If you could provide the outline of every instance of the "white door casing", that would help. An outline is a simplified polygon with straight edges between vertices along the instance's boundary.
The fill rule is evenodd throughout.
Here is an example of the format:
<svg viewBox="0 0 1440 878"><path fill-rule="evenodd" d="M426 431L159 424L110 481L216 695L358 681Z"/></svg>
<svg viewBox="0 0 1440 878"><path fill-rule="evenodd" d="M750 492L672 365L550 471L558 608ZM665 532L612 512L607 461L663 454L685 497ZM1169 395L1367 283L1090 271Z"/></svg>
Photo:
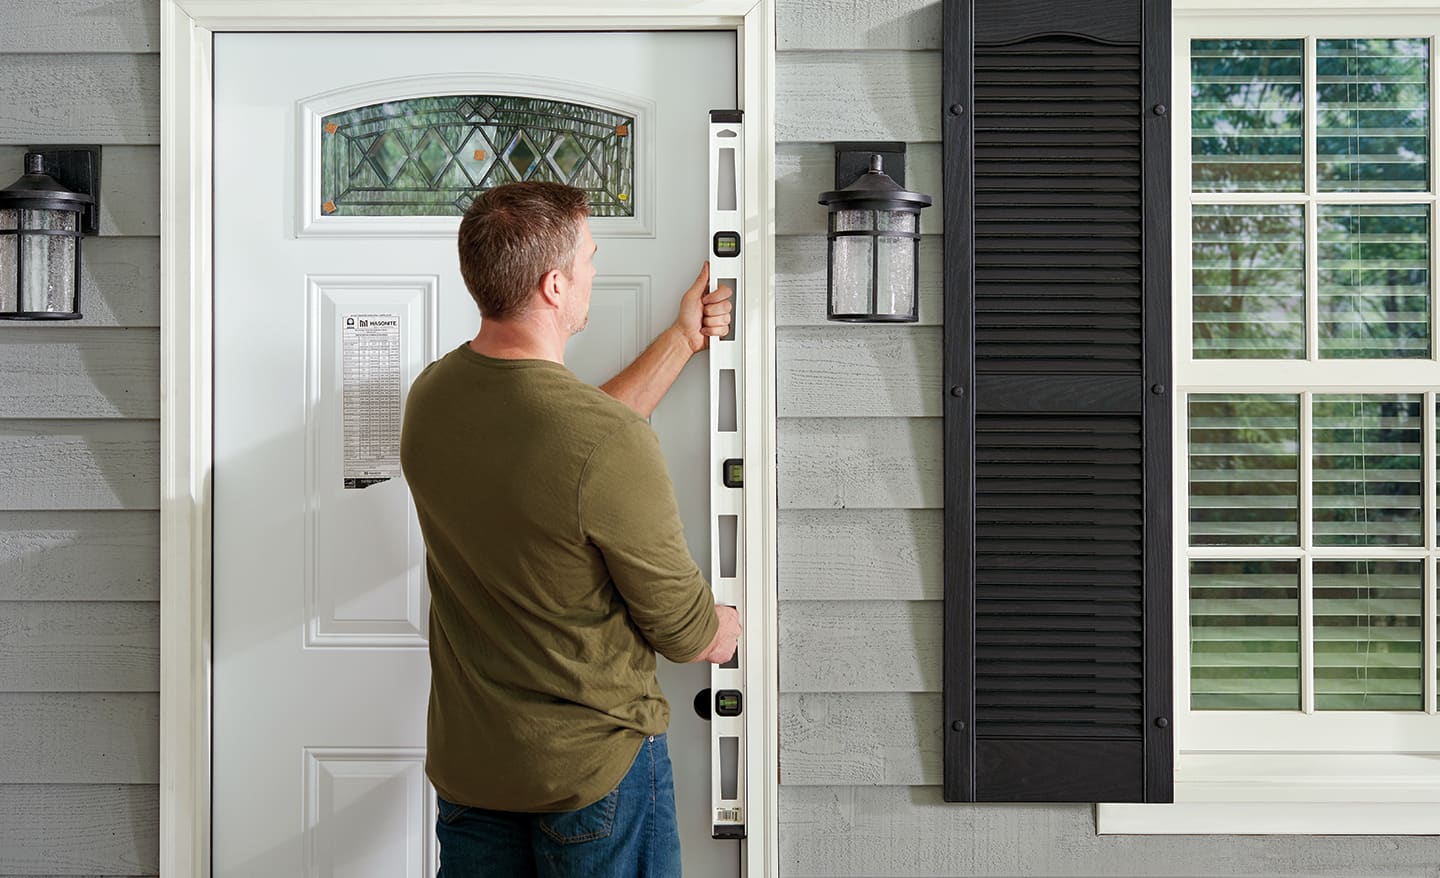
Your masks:
<svg viewBox="0 0 1440 878"><path fill-rule="evenodd" d="M742 866L746 876L777 876L778 716L775 577L775 326L774 317L775 85L774 0L700 0L680 6L654 0L622 0L599 7L566 0L492 1L481 7L452 0L412 0L405 4L356 0L343 4L318 0L161 0L161 370L161 710L160 867L165 875L209 875L211 855L211 497L213 417L212 209L213 37L216 32L453 31L540 31L606 29L722 29L736 32L742 103L749 121L746 132L748 225L746 284L752 292L737 319L742 322L749 381L743 399L748 423L747 440L747 577L757 598L745 616L747 636L765 645L747 671L749 737L755 749L747 767L752 813Z"/></svg>
<svg viewBox="0 0 1440 878"><path fill-rule="evenodd" d="M706 252L705 155L706 109L734 103L733 37L719 34L225 34L216 38L215 743L215 874L433 874L431 794L423 778L423 717L428 676L422 550L401 479L349 491L341 486L340 326L343 318L372 313L397 315L404 388L425 363L474 335L478 319L454 264L456 221L319 216L315 167L319 119L331 112L385 101L440 94L516 94L598 105L633 116L637 144L634 218L592 218L600 252L590 328L573 341L566 359L582 378L597 383L613 375L673 318L676 301ZM709 840L708 733L689 708L692 694L709 684L704 668L662 664L661 676L672 704L671 736L687 874L700 878L738 873L737 845ZM652 419L665 449L695 557L707 560L707 377L698 361L685 371Z"/></svg>

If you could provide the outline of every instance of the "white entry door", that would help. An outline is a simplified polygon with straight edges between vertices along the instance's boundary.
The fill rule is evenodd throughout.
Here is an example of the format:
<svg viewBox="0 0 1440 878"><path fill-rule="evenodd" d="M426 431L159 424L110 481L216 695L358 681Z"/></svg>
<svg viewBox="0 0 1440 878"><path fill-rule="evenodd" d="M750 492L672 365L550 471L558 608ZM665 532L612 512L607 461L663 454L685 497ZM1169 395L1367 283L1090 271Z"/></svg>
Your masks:
<svg viewBox="0 0 1440 878"><path fill-rule="evenodd" d="M480 321L458 273L455 239L458 216L431 218L437 198L464 206L466 187L524 178L572 180L594 191L597 268L589 328L570 343L568 365L593 384L609 379L674 319L678 299L707 256L707 110L736 106L735 40L730 32L580 34L217 34L215 38L215 347L213 864L215 876L411 878L435 874L434 797L423 773L428 666L423 548L394 453L403 393L422 366L474 336ZM686 876L732 878L740 873L737 843L710 839L708 732L692 708L693 695L710 684L706 666L675 666L661 659L660 677L673 710L670 731ZM708 379L696 357L654 415L695 559L707 564Z"/></svg>

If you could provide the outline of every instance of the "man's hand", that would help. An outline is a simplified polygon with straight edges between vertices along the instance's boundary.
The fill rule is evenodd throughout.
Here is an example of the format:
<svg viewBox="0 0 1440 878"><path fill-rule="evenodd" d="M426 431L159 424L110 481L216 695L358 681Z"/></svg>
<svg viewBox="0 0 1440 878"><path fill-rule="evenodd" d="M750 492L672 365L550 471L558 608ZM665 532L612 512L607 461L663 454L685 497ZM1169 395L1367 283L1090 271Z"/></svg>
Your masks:
<svg viewBox="0 0 1440 878"><path fill-rule="evenodd" d="M707 347L710 337L727 335L731 324L732 292L727 286L708 293L709 265L707 261L690 288L684 293L676 321L656 338L637 359L600 388L644 417L649 417L692 356Z"/></svg>
<svg viewBox="0 0 1440 878"><path fill-rule="evenodd" d="M733 607L722 604L716 604L716 612L719 623L716 634L705 651L695 658L694 662L708 662L714 664L722 664L730 660L735 653L738 639L742 631L737 610Z"/></svg>
<svg viewBox="0 0 1440 878"><path fill-rule="evenodd" d="M699 275L682 297L678 316L674 326L684 340L692 354L700 352L706 348L711 337L720 337L728 334L732 318L733 304L730 300L733 292L729 287L721 286L712 292L708 292L709 278L709 261L703 264Z"/></svg>

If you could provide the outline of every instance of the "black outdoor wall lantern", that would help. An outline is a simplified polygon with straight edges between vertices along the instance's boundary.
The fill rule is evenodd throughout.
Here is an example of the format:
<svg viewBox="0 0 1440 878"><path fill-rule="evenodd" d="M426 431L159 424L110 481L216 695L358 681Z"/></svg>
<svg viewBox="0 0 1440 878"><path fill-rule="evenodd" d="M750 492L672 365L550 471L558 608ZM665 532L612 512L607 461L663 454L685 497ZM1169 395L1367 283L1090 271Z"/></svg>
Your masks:
<svg viewBox="0 0 1440 878"><path fill-rule="evenodd" d="M818 202L828 206L828 320L850 322L914 322L918 320L918 258L920 210L932 204L932 196L904 189L904 143L838 143L836 147L836 190L823 193Z"/></svg>
<svg viewBox="0 0 1440 878"><path fill-rule="evenodd" d="M98 187L99 150L86 147L27 152L24 175L0 193L0 320L71 320L80 318L80 237L97 232L96 192Z"/></svg>

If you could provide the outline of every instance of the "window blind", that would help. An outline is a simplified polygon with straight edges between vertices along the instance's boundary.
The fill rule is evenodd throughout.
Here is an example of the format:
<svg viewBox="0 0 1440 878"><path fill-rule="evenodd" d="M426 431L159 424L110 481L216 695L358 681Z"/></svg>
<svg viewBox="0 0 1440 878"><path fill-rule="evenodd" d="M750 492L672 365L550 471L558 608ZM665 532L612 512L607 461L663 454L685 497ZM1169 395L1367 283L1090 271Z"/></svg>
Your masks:
<svg viewBox="0 0 1440 878"><path fill-rule="evenodd" d="M1423 191L1428 188L1429 134L1429 41L1424 39L1320 39L1316 41L1317 175L1321 191Z"/></svg>

